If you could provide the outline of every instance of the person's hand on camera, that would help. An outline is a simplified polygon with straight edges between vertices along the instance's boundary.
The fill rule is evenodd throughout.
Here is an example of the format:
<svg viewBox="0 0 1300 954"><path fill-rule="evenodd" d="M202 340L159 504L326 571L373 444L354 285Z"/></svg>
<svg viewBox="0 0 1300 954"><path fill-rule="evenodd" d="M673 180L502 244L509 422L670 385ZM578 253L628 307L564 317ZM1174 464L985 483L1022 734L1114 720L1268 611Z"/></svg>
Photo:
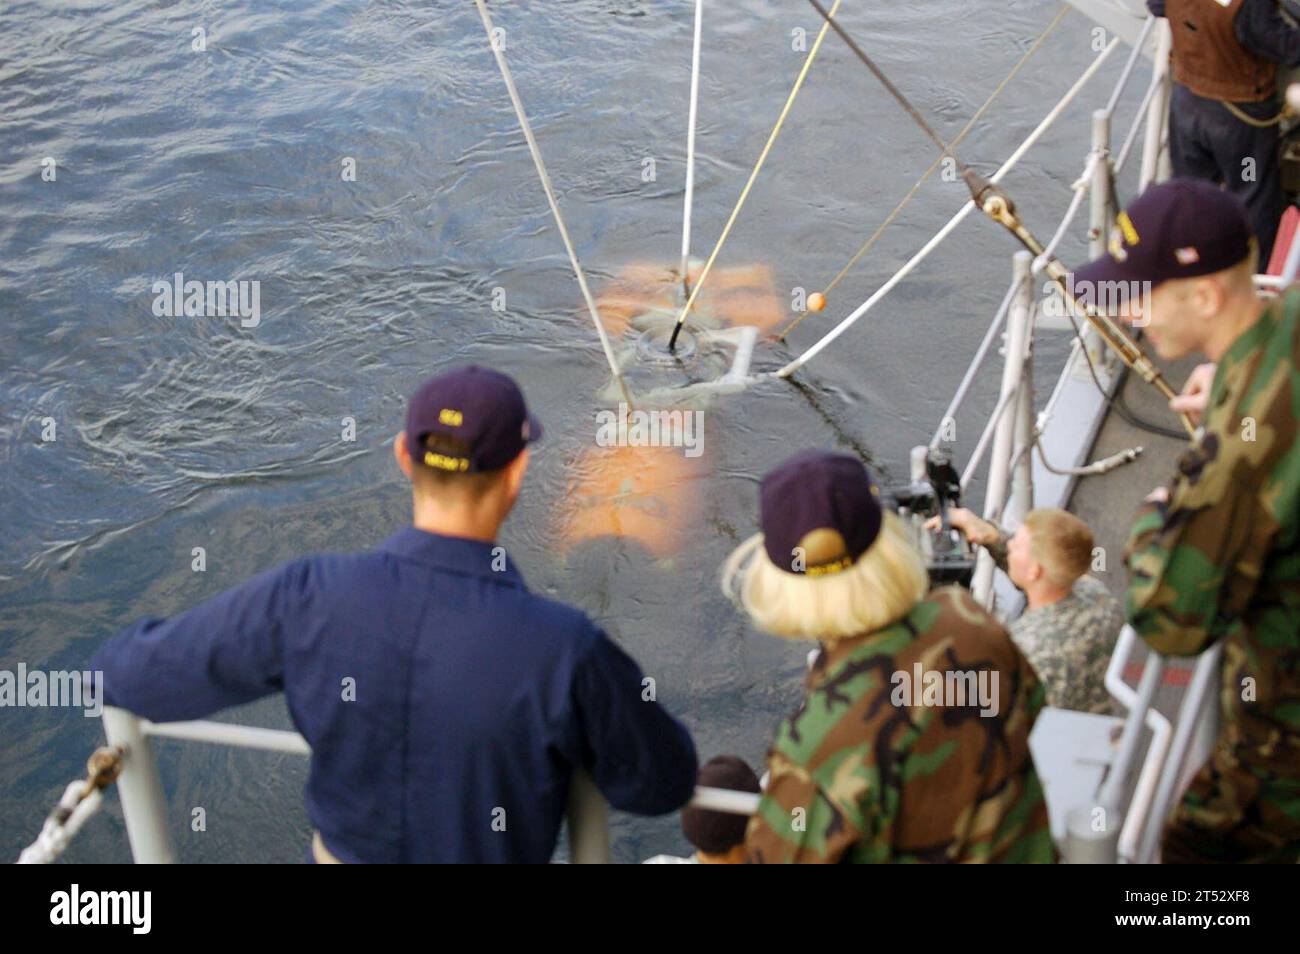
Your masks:
<svg viewBox="0 0 1300 954"><path fill-rule="evenodd" d="M946 512L951 526L963 534L971 544L986 546L993 544L998 540L999 534L996 527L965 508L951 508ZM937 516L928 519L924 526L928 530L936 530L941 528L941 518Z"/></svg>

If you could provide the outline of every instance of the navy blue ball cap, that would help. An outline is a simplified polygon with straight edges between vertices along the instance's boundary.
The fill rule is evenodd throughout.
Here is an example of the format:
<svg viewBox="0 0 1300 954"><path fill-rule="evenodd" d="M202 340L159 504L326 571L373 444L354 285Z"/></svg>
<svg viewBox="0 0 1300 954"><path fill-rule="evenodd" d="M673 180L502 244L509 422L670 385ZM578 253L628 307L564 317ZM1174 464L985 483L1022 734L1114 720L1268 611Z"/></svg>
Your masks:
<svg viewBox="0 0 1300 954"><path fill-rule="evenodd" d="M861 460L848 455L824 451L804 451L790 458L764 477L760 487L760 510L765 552L774 565L787 572L815 577L838 572L852 566L879 536L883 520L879 489Z"/></svg>
<svg viewBox="0 0 1300 954"><path fill-rule="evenodd" d="M411 398L408 407L405 432L408 451L413 461L439 470L472 473L498 470L513 461L527 444L539 439L542 433L540 425L528 411L521 390L510 376L478 365L468 365L447 371L424 382ZM450 439L438 441L438 448L432 451L425 443L430 437Z"/></svg>
<svg viewBox="0 0 1300 954"><path fill-rule="evenodd" d="M1073 273L1075 294L1085 301L1101 306L1102 282L1124 296L1122 286L1139 295L1144 285L1150 291L1167 280L1192 278L1220 272L1242 263L1250 254L1254 235L1243 205L1237 197L1208 181L1193 179L1173 179L1150 187L1119 215L1109 240L1108 253Z"/></svg>

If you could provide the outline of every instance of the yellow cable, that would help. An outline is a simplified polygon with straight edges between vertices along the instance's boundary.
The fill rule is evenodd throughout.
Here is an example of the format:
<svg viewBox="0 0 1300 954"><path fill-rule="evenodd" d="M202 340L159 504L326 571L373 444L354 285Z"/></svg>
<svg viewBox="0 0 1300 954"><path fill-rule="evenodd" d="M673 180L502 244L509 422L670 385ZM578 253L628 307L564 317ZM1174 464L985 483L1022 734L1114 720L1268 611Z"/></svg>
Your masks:
<svg viewBox="0 0 1300 954"><path fill-rule="evenodd" d="M1282 111L1270 119L1262 120L1251 116L1229 101L1222 100L1220 101L1234 117L1246 124L1255 128L1264 129L1276 126L1293 114L1289 105L1284 105Z"/></svg>
<svg viewBox="0 0 1300 954"><path fill-rule="evenodd" d="M829 29L829 23L824 22L779 116L739 198L686 303L676 319L676 324L680 326L684 322L737 218L758 175L777 137ZM829 13L832 18L839 8L841 0L836 0Z"/></svg>

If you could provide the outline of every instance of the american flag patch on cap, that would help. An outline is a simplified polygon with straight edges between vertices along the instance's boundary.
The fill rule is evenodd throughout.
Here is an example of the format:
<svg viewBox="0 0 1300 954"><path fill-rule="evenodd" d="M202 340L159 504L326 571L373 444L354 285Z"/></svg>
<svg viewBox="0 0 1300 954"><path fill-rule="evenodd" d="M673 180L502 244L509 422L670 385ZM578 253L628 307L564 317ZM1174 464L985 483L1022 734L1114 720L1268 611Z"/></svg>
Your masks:
<svg viewBox="0 0 1300 954"><path fill-rule="evenodd" d="M1180 248L1175 251L1176 258L1181 265L1186 266L1193 265L1200 261L1200 257L1197 248L1189 247Z"/></svg>

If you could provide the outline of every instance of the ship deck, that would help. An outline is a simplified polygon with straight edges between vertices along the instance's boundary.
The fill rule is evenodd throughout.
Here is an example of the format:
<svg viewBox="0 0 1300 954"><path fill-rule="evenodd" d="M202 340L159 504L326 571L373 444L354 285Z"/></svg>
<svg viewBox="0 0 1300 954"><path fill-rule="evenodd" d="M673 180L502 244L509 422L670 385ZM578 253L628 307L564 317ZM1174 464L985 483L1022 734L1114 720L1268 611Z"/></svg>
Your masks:
<svg viewBox="0 0 1300 954"><path fill-rule="evenodd" d="M1089 524L1105 556L1105 571L1095 573L1123 603L1128 578L1122 555L1135 511L1151 490L1169 481L1185 442L1134 427L1113 406L1107 413L1089 459L1100 458L1137 445L1145 448L1142 457L1107 474L1081 478L1074 489L1068 509ZM1143 419L1172 427L1179 426L1161 394L1134 375L1127 375L1118 392L1132 412ZM1170 658L1155 706L1172 720L1194 661ZM1188 359L1172 363L1157 361L1168 380L1177 390L1198 361ZM1126 681L1136 686L1141 664L1135 662L1125 672ZM1139 659L1145 657L1145 649L1139 648Z"/></svg>

